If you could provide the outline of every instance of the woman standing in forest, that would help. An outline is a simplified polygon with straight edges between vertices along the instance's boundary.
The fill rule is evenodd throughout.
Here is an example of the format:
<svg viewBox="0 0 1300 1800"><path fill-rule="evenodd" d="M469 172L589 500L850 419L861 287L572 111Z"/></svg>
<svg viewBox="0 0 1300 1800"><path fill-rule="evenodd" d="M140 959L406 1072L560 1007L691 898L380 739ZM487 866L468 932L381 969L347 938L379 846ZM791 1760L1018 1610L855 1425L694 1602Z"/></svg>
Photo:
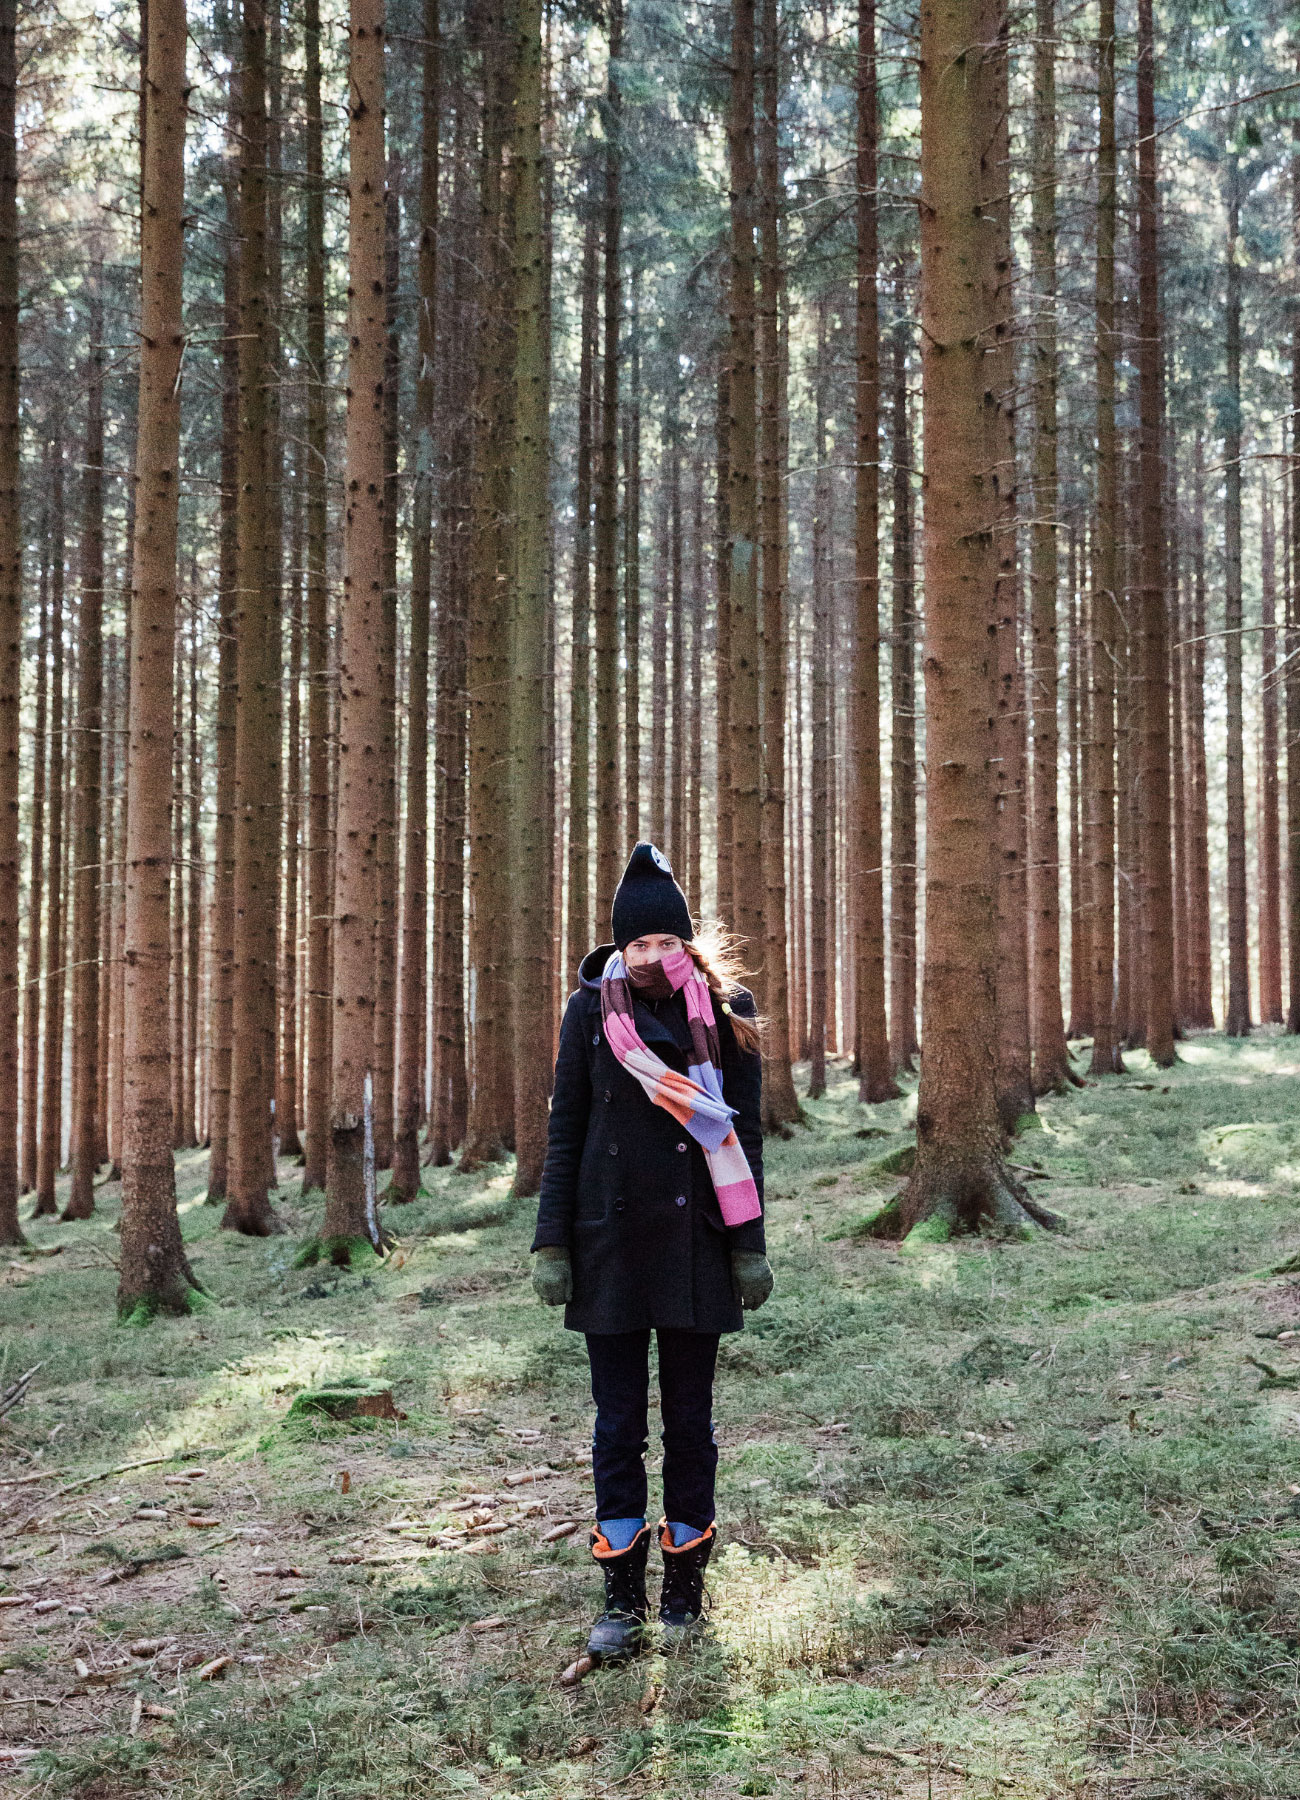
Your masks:
<svg viewBox="0 0 1300 1800"><path fill-rule="evenodd" d="M593 1441L596 1513L591 1549L605 1580L605 1609L591 1630L587 1652L598 1662L620 1661L641 1649L646 1624L648 1384L650 1331L657 1334L664 1449L661 1620L670 1643L685 1641L702 1616L704 1572L715 1542L712 1392L719 1337L743 1328L742 1309L758 1308L773 1289L763 1227L760 1037L753 996L739 984L722 936L697 939L686 900L665 857L652 844L636 844L611 908L614 941L586 955L561 1030L534 1249L533 1286L545 1304L566 1306L565 1326L585 1334L597 1413Z"/></svg>

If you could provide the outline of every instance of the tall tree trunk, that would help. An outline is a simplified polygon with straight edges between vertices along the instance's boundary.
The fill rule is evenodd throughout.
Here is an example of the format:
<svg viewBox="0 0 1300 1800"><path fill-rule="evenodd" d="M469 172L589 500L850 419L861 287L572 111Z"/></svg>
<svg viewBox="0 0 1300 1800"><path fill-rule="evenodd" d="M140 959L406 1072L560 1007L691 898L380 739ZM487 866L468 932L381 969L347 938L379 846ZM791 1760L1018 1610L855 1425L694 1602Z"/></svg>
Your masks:
<svg viewBox="0 0 1300 1800"><path fill-rule="evenodd" d="M377 825L390 772L383 762L384 723L380 634L384 597L384 406L386 329L384 0L350 0L349 346L344 542L344 589L339 675L339 760L334 891L332 1088L323 1247L333 1260L347 1264L358 1244L381 1248L374 1170L374 934Z"/></svg>
<svg viewBox="0 0 1300 1800"><path fill-rule="evenodd" d="M1186 714L1192 782L1189 824L1189 933L1192 939L1193 991L1195 996L1190 1024L1210 1030L1214 1025L1210 907L1208 788L1205 729L1206 606L1204 455L1203 431L1198 427L1195 438L1193 477L1191 641L1187 666L1188 694Z"/></svg>
<svg viewBox="0 0 1300 1800"><path fill-rule="evenodd" d="M682 480L680 381L674 372L665 431L667 453L668 529L668 632L671 655L671 672L668 683L670 710L667 770L668 804L665 848L684 876L686 767L683 717L685 705Z"/></svg>
<svg viewBox="0 0 1300 1800"><path fill-rule="evenodd" d="M51 657L48 718L46 927L41 1116L34 1217L56 1213L55 1182L61 1159L63 1112L63 1059L66 964L64 946L64 608L66 549L62 415L57 403L51 442L50 646Z"/></svg>
<svg viewBox="0 0 1300 1800"><path fill-rule="evenodd" d="M596 930L603 936L610 920L614 893L621 867L618 768L618 653L617 630L618 435L622 206L621 169L623 152L621 70L624 0L607 0L608 76L602 115L605 145L603 211L603 336L598 414L600 429L596 487L594 633L596 689L595 756L596 852Z"/></svg>
<svg viewBox="0 0 1300 1800"><path fill-rule="evenodd" d="M235 788L233 830L233 920L230 1117L228 1147L228 1192L222 1227L262 1237L278 1228L268 1195L276 1180L272 1149L275 1070L276 960L280 800L280 626L277 591L280 546L271 537L272 434L267 399L271 379L268 271L267 150L267 19L265 0L244 0L241 100L240 217L241 233L237 543Z"/></svg>
<svg viewBox="0 0 1300 1800"><path fill-rule="evenodd" d="M629 379L630 392L625 420L624 605L624 817L626 837L632 842L640 839L641 789L640 682L641 576L640 549L641 518L641 360L639 294L639 272L634 268L630 274Z"/></svg>
<svg viewBox="0 0 1300 1800"><path fill-rule="evenodd" d="M590 649L592 438L594 416L594 371L597 341L597 227L594 211L589 215L585 229L581 281L581 326L578 407L575 520L573 540L569 790L568 895L564 975L566 983L576 983L579 963L593 943L590 889L590 791L591 654Z"/></svg>
<svg viewBox="0 0 1300 1800"><path fill-rule="evenodd" d="M548 1060L538 1054L532 1021L551 990L551 941L547 884L539 876L545 865L550 835L546 785L549 498L548 344L550 321L543 248L542 53L542 0L520 0L515 18L516 43L513 87L514 263L514 479L515 561L510 743L513 765L511 831L511 908L513 939L513 1025L516 1169L513 1192L529 1196L539 1189L547 1136ZM617 445L617 287L610 284L607 264L606 303L614 312L606 337L605 454L613 464ZM613 521L608 551L609 611L615 615ZM611 90L617 42L611 38ZM610 736L617 736L611 696ZM617 238L612 254L617 274Z"/></svg>
<svg viewBox="0 0 1300 1800"><path fill-rule="evenodd" d="M731 557L729 432L730 428L730 388L729 345L719 350L716 389L715 428L715 467L716 477L714 514L716 742L716 818L715 909L719 916L736 919L733 873L734 825L732 809L731 737L731 608L730 585Z"/></svg>
<svg viewBox="0 0 1300 1800"><path fill-rule="evenodd" d="M1090 730L1086 739L1084 785L1087 811L1085 845L1093 1038L1090 1074L1123 1073L1115 1004L1116 674L1121 645L1118 463L1115 414L1117 337L1115 264L1117 160L1115 126L1115 0L1101 0L1098 45L1098 136L1095 270L1096 514L1092 540L1091 661Z"/></svg>
<svg viewBox="0 0 1300 1800"><path fill-rule="evenodd" d="M304 617L302 584L303 548L301 492L295 487L290 538L291 552L287 602L289 614L289 645L286 687L285 772L282 843L283 899L278 986L279 1035L276 1080L275 1134L281 1155L298 1157L303 1152L298 1127L298 1103L301 1037L298 1008L299 904L301 859L302 771L301 699L304 645Z"/></svg>
<svg viewBox="0 0 1300 1800"><path fill-rule="evenodd" d="M1291 570L1290 601L1286 647L1285 719L1288 751L1286 776L1288 864L1287 923L1289 966L1287 1032L1300 1034L1300 428L1300 308L1292 314L1290 347L1291 453L1289 468L1290 526L1288 549ZM1293 282L1300 274L1300 115L1292 123L1292 151L1290 159L1291 213L1291 265ZM1300 49L1296 52L1296 68L1300 71Z"/></svg>
<svg viewBox="0 0 1300 1800"><path fill-rule="evenodd" d="M17 193L18 175L15 118L17 84L16 5L13 0L0 3L0 1091L10 1097L18 1094L19 796L22 602L22 534L20 510L21 455L19 397L19 289ZM18 1219L19 1176L16 1108L11 1100L0 1106L0 1244L13 1245L24 1241Z"/></svg>
<svg viewBox="0 0 1300 1800"><path fill-rule="evenodd" d="M1032 956L1031 1035L1035 1092L1057 1092L1074 1079L1062 1017L1060 955L1060 878L1057 711L1058 704L1057 385L1056 290L1056 51L1055 0L1036 0L1033 86L1033 180L1031 236L1031 282L1035 309L1033 347L1034 417L1033 515L1030 572L1033 667Z"/></svg>
<svg viewBox="0 0 1300 1800"><path fill-rule="evenodd" d="M1157 141L1155 123L1152 0L1139 0L1137 56L1139 371L1141 518L1140 613L1141 631L1141 713L1140 818L1142 906L1141 913L1145 1045L1156 1067L1168 1067L1174 1063L1172 900L1169 817L1170 793L1164 486L1162 475L1162 333L1159 294Z"/></svg>
<svg viewBox="0 0 1300 1800"><path fill-rule="evenodd" d="M188 727L188 803L186 961L186 1060L182 1099L185 1143L195 1147L200 1141L196 1098L201 1057L199 1036L203 878L203 859L201 825L202 799L202 763L198 696L199 614L197 607L190 637Z"/></svg>
<svg viewBox="0 0 1300 1800"><path fill-rule="evenodd" d="M385 195L385 349L383 425L384 441L384 602L379 616L381 688L384 723L381 755L386 773L381 787L376 856L374 967L375 1005L375 1040L373 1062L375 1168L381 1170L391 1168L393 1148L397 945L397 867L399 730L396 699L398 675L397 578L398 528L398 393L400 362L397 298L400 269L399 240L398 161L390 154Z"/></svg>
<svg viewBox="0 0 1300 1800"><path fill-rule="evenodd" d="M762 372L759 424L759 530L761 561L760 649L762 720L761 834L764 942L763 953L764 1007L768 1020L762 1100L765 1129L782 1131L800 1116L791 1067L785 810L786 642L785 605L786 488L784 426L786 410L786 378L781 331L782 292L780 204L781 182L778 124L780 84L778 0L761 0L759 15L761 80L757 131L759 256L758 354ZM883 1043L883 918L881 922L881 1037ZM876 884L879 890L879 835L877 831Z"/></svg>
<svg viewBox="0 0 1300 1800"><path fill-rule="evenodd" d="M652 594L651 657L652 666L651 725L650 838L657 846L667 843L668 666L670 600L669 595L671 554L670 543L670 478L666 471L667 458L662 456L657 481Z"/></svg>
<svg viewBox="0 0 1300 1800"><path fill-rule="evenodd" d="M334 854L331 833L331 775L327 480L328 440L325 333L325 257L319 0L305 0L304 27L305 195L305 458L306 643L308 684L307 739L308 743L306 1047L303 1194L325 1187L329 1137L332 1065L332 1002L331 935Z"/></svg>
<svg viewBox="0 0 1300 1800"><path fill-rule="evenodd" d="M908 405L907 370L910 327L901 268L895 278L895 321L892 337L892 376L891 461L892 466L891 797L890 868L890 1052L893 1069L909 1068L919 1049L916 1031L918 925L917 888L915 606L912 443Z"/></svg>
<svg viewBox="0 0 1300 1800"><path fill-rule="evenodd" d="M463 354L445 360L447 407L450 417L443 493L437 636L435 847L435 951L434 1086L428 1157L435 1166L446 1165L465 1134L468 1101L464 993L464 861L466 814L466 636L465 591L470 532L469 493L472 357ZM477 296L470 293L468 265L475 252L475 225L467 200L470 177L468 112L463 84L458 93L453 159L455 179L452 203L454 256L450 297L451 329L462 344L472 339Z"/></svg>
<svg viewBox="0 0 1300 1800"><path fill-rule="evenodd" d="M42 517L38 611L37 678L33 748L29 880L27 900L27 934L22 1045L22 1129L21 1192L33 1191L37 1182L39 1130L41 994L46 792L45 781L48 722L49 607L48 520Z"/></svg>
<svg viewBox="0 0 1300 1800"><path fill-rule="evenodd" d="M833 523L833 474L828 462L827 422L829 377L828 300L823 295L818 299L814 403L815 407L812 548L813 631L811 665L811 722L812 732L810 880L810 1048L809 1099L817 1099L825 1092L827 1039L828 814L831 605L829 558Z"/></svg>
<svg viewBox="0 0 1300 1800"><path fill-rule="evenodd" d="M746 943L760 1010L766 1005L763 898L759 882L739 878L739 870L752 871L761 854L762 779L758 607L758 525L756 463L755 230L756 190L754 131L755 0L732 0L730 93L727 125L730 197L730 310L728 447L730 558L730 703L729 730L733 844L734 926Z"/></svg>
<svg viewBox="0 0 1300 1800"><path fill-rule="evenodd" d="M224 1203L228 1193L234 931L234 837L237 655L239 480L240 241L236 168L228 165L225 176L226 244L223 278L223 319L219 537L218 658L214 740L216 762L213 879L210 928L210 1039L208 1204ZM238 83L232 71L228 101L230 139L238 139L240 109Z"/></svg>
<svg viewBox="0 0 1300 1800"><path fill-rule="evenodd" d="M1225 335L1226 387L1223 410L1225 508L1224 515L1224 640L1226 711L1226 789L1228 994L1225 1030L1229 1036L1247 1036L1251 1027L1247 908L1246 819L1243 720L1243 664L1241 416L1241 298L1238 171L1228 166ZM1159 691L1152 686L1151 699L1155 702Z"/></svg>
<svg viewBox="0 0 1300 1800"><path fill-rule="evenodd" d="M886 1017L879 697L879 422L880 400L878 293L878 110L875 0L858 0L857 132L855 584L856 598L852 692L852 740L855 756L852 836L854 921L855 1050L858 1058L859 1100L873 1103L898 1095L892 1072Z"/></svg>
<svg viewBox="0 0 1300 1800"><path fill-rule="evenodd" d="M500 925L509 905L507 757L510 712L506 698L508 623L513 591L508 522L509 373L513 332L507 316L508 221L503 184L508 69L502 10L494 5L486 22L480 204L482 240L473 502L475 523L471 561L468 655L469 729L469 948L474 1000L469 1120L459 1170L468 1174L505 1154L513 1133L513 1057L508 1040L510 942Z"/></svg>
<svg viewBox="0 0 1300 1800"><path fill-rule="evenodd" d="M1018 546L1018 467L1015 418L1015 272L1012 241L1008 74L1008 15L995 0L990 72L991 126L984 172L990 239L990 278L994 284L994 335L990 349L989 458L997 498L993 545L996 572L991 620L996 650L994 782L996 801L995 837L997 954L998 1104L1004 1132L1012 1135L1034 1107L1030 1040L1026 715Z"/></svg>
<svg viewBox="0 0 1300 1800"><path fill-rule="evenodd" d="M420 1187L418 1138L424 1089L423 1024L426 1006L427 944L429 650L432 583L432 541L436 389L439 130L441 98L441 45L439 0L425 0L421 134L420 230L417 266L416 458L413 503L411 602L408 680L407 812L404 869L397 1130L389 1195L394 1200L415 1199Z"/></svg>
<svg viewBox="0 0 1300 1800"><path fill-rule="evenodd" d="M80 599L78 638L78 689L74 831L75 909L73 1064L76 1070L77 1111L72 1132L72 1178L64 1218L85 1219L93 1213L93 1181L98 1161L99 1009L101 918L101 772L103 748L103 670L102 637L104 573L103 502L104 425L103 404L104 370L102 289L102 262L97 263L87 324L91 342L81 496Z"/></svg>
<svg viewBox="0 0 1300 1800"><path fill-rule="evenodd" d="M111 1089L114 978L113 951L115 922L122 903L117 871L120 855L121 797L119 779L122 759L118 755L119 720L121 713L120 691L125 672L119 654L120 638L113 634L105 646L101 781L104 862L101 881L97 1069L99 1092L96 1104L96 1165L102 1166L110 1162L109 1105Z"/></svg>
<svg viewBox="0 0 1300 1800"><path fill-rule="evenodd" d="M1261 814L1258 898L1259 921L1260 1015L1262 1022L1282 1022L1281 882L1278 759L1279 744L1277 646L1276 536L1271 493L1267 476L1261 490L1261 558L1262 648L1260 686L1261 736L1259 787Z"/></svg>
<svg viewBox="0 0 1300 1800"><path fill-rule="evenodd" d="M927 713L927 924L916 1164L911 1180L880 1229L938 1238L988 1222L1015 1231L1051 1216L1019 1194L1003 1159L996 1076L995 927L991 884L992 798L987 770L991 677L988 627L996 575L992 529L1000 507L988 466L984 351L997 325L995 257L984 215L986 188L978 147L990 140L999 84L984 46L992 40L982 0L943 0L922 11L920 83L922 114L921 212L924 462L927 478L925 549L925 668Z"/></svg>
<svg viewBox="0 0 1300 1800"><path fill-rule="evenodd" d="M172 672L175 628L184 242L184 154L187 32L184 0L149 0L141 248L142 318L136 464L136 506L132 589L130 731L128 762L125 923L123 1172L118 1307L122 1317L144 1320L158 1312L187 1313L197 1284L184 1253L176 1207L170 1090L170 1050L168 1030Z"/></svg>

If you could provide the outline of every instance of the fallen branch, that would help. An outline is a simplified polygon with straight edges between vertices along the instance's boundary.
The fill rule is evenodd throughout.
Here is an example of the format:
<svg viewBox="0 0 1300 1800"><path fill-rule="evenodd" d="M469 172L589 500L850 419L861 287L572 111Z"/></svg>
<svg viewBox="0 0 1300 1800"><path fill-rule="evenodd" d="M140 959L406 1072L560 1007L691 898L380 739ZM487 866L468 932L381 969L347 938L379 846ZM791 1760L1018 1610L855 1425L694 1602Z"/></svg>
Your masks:
<svg viewBox="0 0 1300 1800"><path fill-rule="evenodd" d="M41 1362L31 1368L7 1388L0 1396L0 1418L25 1398L27 1390L36 1373L45 1365Z"/></svg>
<svg viewBox="0 0 1300 1800"><path fill-rule="evenodd" d="M856 1746L861 1753L881 1757L908 1767L952 1773L966 1779L973 1779L974 1773L969 1766L927 1756L918 1752L900 1750L887 1745L861 1742ZM1004 1787L1016 1786L1014 1778L998 1775L987 1777Z"/></svg>

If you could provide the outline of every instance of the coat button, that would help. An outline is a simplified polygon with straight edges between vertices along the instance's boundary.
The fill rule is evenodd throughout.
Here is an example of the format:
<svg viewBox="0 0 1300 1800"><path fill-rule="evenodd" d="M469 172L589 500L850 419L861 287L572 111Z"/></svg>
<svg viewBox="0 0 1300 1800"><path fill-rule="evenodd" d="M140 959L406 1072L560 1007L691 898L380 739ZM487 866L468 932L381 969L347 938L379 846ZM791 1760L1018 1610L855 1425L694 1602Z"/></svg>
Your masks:
<svg viewBox="0 0 1300 1800"><path fill-rule="evenodd" d="M607 1087L604 1092L604 1099L606 1103L610 1103L612 1100L612 1090Z"/></svg>
<svg viewBox="0 0 1300 1800"><path fill-rule="evenodd" d="M593 1045L598 1045L600 1041L600 1034L598 1033L593 1035L592 1041Z"/></svg>
<svg viewBox="0 0 1300 1800"><path fill-rule="evenodd" d="M676 1146L676 1150L680 1153L685 1153L688 1147L685 1142L679 1142Z"/></svg>
<svg viewBox="0 0 1300 1800"><path fill-rule="evenodd" d="M608 1153L612 1156L618 1156L618 1145L615 1143L611 1143L608 1148Z"/></svg>
<svg viewBox="0 0 1300 1800"><path fill-rule="evenodd" d="M614 1203L614 1210L622 1212L625 1208L625 1201L621 1198L617 1198Z"/></svg>
<svg viewBox="0 0 1300 1800"><path fill-rule="evenodd" d="M676 1199L676 1205L679 1207L684 1207L687 1203L686 1196L680 1194Z"/></svg>

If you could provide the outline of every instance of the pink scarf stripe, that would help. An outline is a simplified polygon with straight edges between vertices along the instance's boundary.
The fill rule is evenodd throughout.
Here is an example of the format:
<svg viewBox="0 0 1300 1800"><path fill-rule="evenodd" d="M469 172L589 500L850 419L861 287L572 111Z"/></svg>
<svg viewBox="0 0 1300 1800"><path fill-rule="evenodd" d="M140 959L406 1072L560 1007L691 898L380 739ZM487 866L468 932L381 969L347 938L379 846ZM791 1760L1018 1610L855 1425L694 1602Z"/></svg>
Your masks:
<svg viewBox="0 0 1300 1800"><path fill-rule="evenodd" d="M692 1041L691 1062L701 1081L671 1069L646 1045L635 1028L631 984L622 954L616 950L607 961L601 982L602 1016L607 1040L618 1062L636 1079L651 1102L667 1110L701 1146L725 1224L730 1228L761 1216L762 1209L753 1175L732 1124L737 1114L723 1096L712 994L702 973L686 950L663 959L663 969L673 987L683 992Z"/></svg>

